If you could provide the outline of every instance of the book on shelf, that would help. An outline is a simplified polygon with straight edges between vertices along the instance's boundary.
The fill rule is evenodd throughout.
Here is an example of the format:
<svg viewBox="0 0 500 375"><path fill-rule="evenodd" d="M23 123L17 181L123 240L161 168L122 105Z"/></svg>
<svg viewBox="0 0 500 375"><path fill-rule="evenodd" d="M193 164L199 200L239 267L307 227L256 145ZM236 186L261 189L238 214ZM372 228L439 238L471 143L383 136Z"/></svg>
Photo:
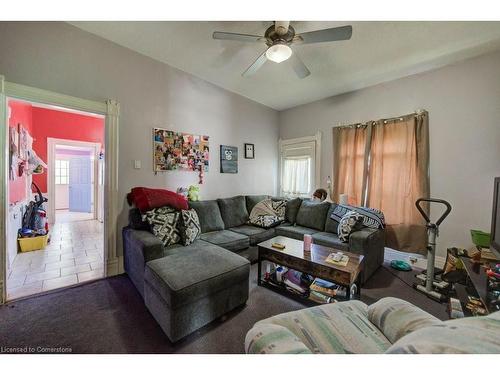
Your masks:
<svg viewBox="0 0 500 375"><path fill-rule="evenodd" d="M284 283L286 287L294 290L301 294L302 294L306 293L307 289L300 285L299 285L292 281L288 279L287 278L284 282Z"/></svg>
<svg viewBox="0 0 500 375"><path fill-rule="evenodd" d="M316 278L310 286L310 290L324 295L328 297L345 297L346 293L346 288L338 285L332 282L320 278Z"/></svg>
<svg viewBox="0 0 500 375"><path fill-rule="evenodd" d="M327 296L321 293L311 290L309 294L309 299L317 303L325 304L328 303L336 302L336 301L333 297Z"/></svg>

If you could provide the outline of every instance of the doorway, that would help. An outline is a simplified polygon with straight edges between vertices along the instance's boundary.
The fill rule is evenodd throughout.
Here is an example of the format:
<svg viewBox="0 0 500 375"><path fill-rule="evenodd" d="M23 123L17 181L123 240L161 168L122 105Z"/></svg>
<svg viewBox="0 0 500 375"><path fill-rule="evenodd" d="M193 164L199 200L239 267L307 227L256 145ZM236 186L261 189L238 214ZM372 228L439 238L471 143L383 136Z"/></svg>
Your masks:
<svg viewBox="0 0 500 375"><path fill-rule="evenodd" d="M6 286L7 301L104 277L104 223L98 220L98 210L102 208L97 199L103 187L99 172L99 161L104 156L104 116L31 102L8 98L7 105L8 109L10 169L8 189L9 201L9 233Z"/></svg>
<svg viewBox="0 0 500 375"><path fill-rule="evenodd" d="M49 138L47 143L48 149L48 188L49 202L53 203L48 205L49 210L48 215L50 223L71 222L89 220L97 220L102 223L104 216L104 206L103 202L104 190L103 180L104 174L104 155L102 151L102 145L97 143L53 138Z"/></svg>
<svg viewBox="0 0 500 375"><path fill-rule="evenodd" d="M118 209L117 195L118 191L118 139L119 117L120 108L119 103L111 99L100 102L70 96L7 81L4 76L0 75L0 148L3 152L3 161L0 165L0 304L5 303L7 299L6 282L9 275L8 267L9 257L6 250L13 247L7 245L12 231L16 231L14 227L7 222L12 218L9 212L9 176L10 172L9 165L9 143L8 108L7 103L9 98L36 103L41 103L45 105L100 115L105 120L104 155L103 162L106 166L104 171L102 185L104 186L101 198L103 208L104 240L104 264L103 271L105 276L111 276L123 272L123 258L116 253L117 225L116 221ZM20 212L12 214L18 221L21 216ZM22 180L17 181L22 185Z"/></svg>

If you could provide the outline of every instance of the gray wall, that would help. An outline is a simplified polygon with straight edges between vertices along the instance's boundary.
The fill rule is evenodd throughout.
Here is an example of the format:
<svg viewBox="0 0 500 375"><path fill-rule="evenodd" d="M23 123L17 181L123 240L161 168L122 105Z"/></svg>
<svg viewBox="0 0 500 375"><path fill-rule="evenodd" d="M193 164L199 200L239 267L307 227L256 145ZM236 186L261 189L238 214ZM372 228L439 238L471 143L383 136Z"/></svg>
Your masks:
<svg viewBox="0 0 500 375"><path fill-rule="evenodd" d="M152 127L156 126L196 134L210 135L210 169L201 188L202 198L215 198L247 193L272 194L276 193L277 167L278 113L274 110L215 86L202 80L64 23L18 23L0 22L0 72L8 81L32 86L78 97L99 101L111 98L121 102L120 134L119 193L121 215L119 219L120 228L126 221L126 209L125 194L134 186L162 187L171 189L198 183L198 177L196 172L168 172L154 175L152 165ZM219 144L231 145L239 147L239 174L219 174ZM243 157L243 142L255 143L255 159L246 161ZM142 170L133 169L133 160L142 160Z"/></svg>
<svg viewBox="0 0 500 375"><path fill-rule="evenodd" d="M472 245L468 229L475 228L490 232L493 186L493 178L500 175L500 51L429 72L411 76L357 91L325 99L280 112L280 137L284 139L313 135L320 129L323 134L321 165L321 180L323 186L332 168L332 127L341 124L347 124L407 114L417 109L429 110L430 126L430 179L432 196L449 200L453 207L452 213L442 225L439 240L439 255L445 256L446 247L455 246L468 247ZM434 210L433 215L439 214Z"/></svg>

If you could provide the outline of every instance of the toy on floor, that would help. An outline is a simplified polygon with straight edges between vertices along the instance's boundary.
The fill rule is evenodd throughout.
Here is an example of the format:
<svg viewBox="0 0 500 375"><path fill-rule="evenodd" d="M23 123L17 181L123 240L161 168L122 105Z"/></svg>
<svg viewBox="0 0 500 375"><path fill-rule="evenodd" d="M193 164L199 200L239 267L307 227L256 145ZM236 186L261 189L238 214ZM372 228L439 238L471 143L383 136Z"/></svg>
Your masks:
<svg viewBox="0 0 500 375"><path fill-rule="evenodd" d="M393 260L392 262L391 260L390 266L394 269L401 271L411 271L412 269L411 265L408 263L404 261L400 260Z"/></svg>

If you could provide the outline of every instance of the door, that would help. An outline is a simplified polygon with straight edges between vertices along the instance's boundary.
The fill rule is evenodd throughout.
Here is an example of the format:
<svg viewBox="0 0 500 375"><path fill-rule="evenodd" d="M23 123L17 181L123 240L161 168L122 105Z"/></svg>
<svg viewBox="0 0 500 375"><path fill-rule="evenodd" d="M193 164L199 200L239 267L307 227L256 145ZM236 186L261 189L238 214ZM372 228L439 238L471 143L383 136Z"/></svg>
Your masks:
<svg viewBox="0 0 500 375"><path fill-rule="evenodd" d="M92 199L91 158L71 158L69 165L69 211L76 212L92 212Z"/></svg>

